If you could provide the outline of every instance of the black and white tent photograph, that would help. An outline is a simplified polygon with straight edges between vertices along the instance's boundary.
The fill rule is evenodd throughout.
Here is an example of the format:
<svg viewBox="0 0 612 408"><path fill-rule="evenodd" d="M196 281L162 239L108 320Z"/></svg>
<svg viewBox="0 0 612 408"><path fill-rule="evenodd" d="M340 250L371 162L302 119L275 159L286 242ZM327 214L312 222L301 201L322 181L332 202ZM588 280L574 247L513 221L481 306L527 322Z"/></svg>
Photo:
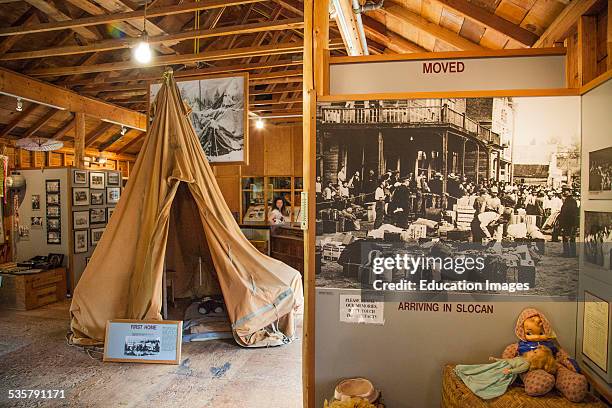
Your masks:
<svg viewBox="0 0 612 408"><path fill-rule="evenodd" d="M177 84L183 99L191 108L191 120L199 140L210 163L240 163L246 161L245 147L248 146L247 133L247 126L248 122L246 117L245 102L248 98L246 93L248 80L247 74L214 78L206 78L191 80L178 80ZM150 90L150 101L153 101L160 88L160 84L152 84Z"/></svg>

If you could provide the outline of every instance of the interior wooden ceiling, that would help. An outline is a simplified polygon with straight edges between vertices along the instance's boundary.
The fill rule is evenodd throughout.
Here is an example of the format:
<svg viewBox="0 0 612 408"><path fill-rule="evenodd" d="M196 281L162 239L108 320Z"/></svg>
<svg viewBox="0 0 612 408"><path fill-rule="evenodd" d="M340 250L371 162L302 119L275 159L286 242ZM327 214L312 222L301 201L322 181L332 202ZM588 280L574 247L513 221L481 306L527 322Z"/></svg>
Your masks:
<svg viewBox="0 0 612 408"><path fill-rule="evenodd" d="M234 72L250 72L250 110L261 116L299 115L301 111L301 58L303 34L303 3L298 0L208 0L200 2L177 0L148 0L147 33L156 53L152 67L143 67L132 61L130 48L142 33L144 0L0 0L0 66L118 105L145 112L148 82L159 78L166 66L172 66L177 77ZM567 5L563 0L387 0L381 10L367 12L363 17L370 54L531 47ZM17 112L15 98L0 95L0 136L18 138L34 135L59 138L69 144L73 134L71 113L25 102L23 112ZM87 147L117 152L137 153L143 137L140 131L131 130L121 138L120 127L93 119L87 119ZM345 54L339 31L332 23L330 46L334 55Z"/></svg>

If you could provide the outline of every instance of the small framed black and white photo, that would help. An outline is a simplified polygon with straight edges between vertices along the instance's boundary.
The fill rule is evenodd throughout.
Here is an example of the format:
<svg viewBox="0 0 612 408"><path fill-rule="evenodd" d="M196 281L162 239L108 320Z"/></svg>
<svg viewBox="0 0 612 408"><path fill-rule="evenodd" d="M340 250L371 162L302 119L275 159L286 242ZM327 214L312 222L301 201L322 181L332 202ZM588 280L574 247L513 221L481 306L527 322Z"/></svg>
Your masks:
<svg viewBox="0 0 612 408"><path fill-rule="evenodd" d="M115 210L115 207L107 207L107 222L109 222Z"/></svg>
<svg viewBox="0 0 612 408"><path fill-rule="evenodd" d="M40 195L38 194L33 194L31 198L32 204L32 209L33 211L37 211L40 210Z"/></svg>
<svg viewBox="0 0 612 408"><path fill-rule="evenodd" d="M112 187L120 187L121 185L121 173L117 172L111 172L107 173L107 186Z"/></svg>
<svg viewBox="0 0 612 408"><path fill-rule="evenodd" d="M57 245L61 244L61 232L59 231L49 231L48 229L47 234L47 244L50 244Z"/></svg>
<svg viewBox="0 0 612 408"><path fill-rule="evenodd" d="M91 191L90 194L90 204L93 205L103 205L104 203L104 191Z"/></svg>
<svg viewBox="0 0 612 408"><path fill-rule="evenodd" d="M60 217L61 213L61 207L56 205L48 205L46 208L46 213L47 217Z"/></svg>
<svg viewBox="0 0 612 408"><path fill-rule="evenodd" d="M91 232L91 245L95 245L100 241L102 236L105 229L104 227L100 228L95 228L90 230Z"/></svg>
<svg viewBox="0 0 612 408"><path fill-rule="evenodd" d="M73 213L73 229L77 230L78 229L84 229L89 228L89 212L87 211L76 211L74 212Z"/></svg>
<svg viewBox="0 0 612 408"><path fill-rule="evenodd" d="M33 217L31 217L31 228L34 229L38 229L42 228L43 222L43 217L37 216Z"/></svg>
<svg viewBox="0 0 612 408"><path fill-rule="evenodd" d="M47 204L50 205L59 205L60 203L60 197L59 193L47 193Z"/></svg>
<svg viewBox="0 0 612 408"><path fill-rule="evenodd" d="M120 198L121 192L121 188L119 187L108 187L107 190L107 204L114 204L118 203Z"/></svg>
<svg viewBox="0 0 612 408"><path fill-rule="evenodd" d="M105 187L105 173L101 172L91 172L89 173L90 187L92 189L104 189Z"/></svg>
<svg viewBox="0 0 612 408"><path fill-rule="evenodd" d="M74 232L74 253L78 254L79 253L84 253L88 251L88 230L78 230Z"/></svg>
<svg viewBox="0 0 612 408"><path fill-rule="evenodd" d="M96 224L105 223L106 221L106 212L105 208L92 208L90 209L89 210L89 223L92 224Z"/></svg>
<svg viewBox="0 0 612 408"><path fill-rule="evenodd" d="M50 231L60 231L61 229L61 223L60 218L47 218L47 230Z"/></svg>
<svg viewBox="0 0 612 408"><path fill-rule="evenodd" d="M46 180L46 193L59 193L60 191L60 180L56 179L52 180Z"/></svg>
<svg viewBox="0 0 612 408"><path fill-rule="evenodd" d="M73 206L78 206L89 205L89 189L87 188L73 188Z"/></svg>
<svg viewBox="0 0 612 408"><path fill-rule="evenodd" d="M87 176L87 171L85 170L74 170L73 173L73 185L83 186L87 186L88 179Z"/></svg>

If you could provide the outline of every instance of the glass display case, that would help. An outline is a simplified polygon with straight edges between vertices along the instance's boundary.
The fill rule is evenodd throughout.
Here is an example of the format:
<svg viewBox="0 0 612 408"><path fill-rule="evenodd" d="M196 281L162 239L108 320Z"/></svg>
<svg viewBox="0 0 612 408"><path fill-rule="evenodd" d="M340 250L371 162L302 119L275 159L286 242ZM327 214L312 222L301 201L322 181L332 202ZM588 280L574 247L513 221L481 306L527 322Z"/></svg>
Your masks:
<svg viewBox="0 0 612 408"><path fill-rule="evenodd" d="M266 220L266 205L264 183L264 177L243 177L241 181L242 220L242 223L246 224L255 223L264 223Z"/></svg>
<svg viewBox="0 0 612 408"><path fill-rule="evenodd" d="M299 220L301 198L300 194L303 188L303 177L279 176L270 176L268 177L242 177L241 183L242 219L242 224L268 223L268 216L273 207L276 198L283 198L286 207L285 214L288 222L298 222Z"/></svg>

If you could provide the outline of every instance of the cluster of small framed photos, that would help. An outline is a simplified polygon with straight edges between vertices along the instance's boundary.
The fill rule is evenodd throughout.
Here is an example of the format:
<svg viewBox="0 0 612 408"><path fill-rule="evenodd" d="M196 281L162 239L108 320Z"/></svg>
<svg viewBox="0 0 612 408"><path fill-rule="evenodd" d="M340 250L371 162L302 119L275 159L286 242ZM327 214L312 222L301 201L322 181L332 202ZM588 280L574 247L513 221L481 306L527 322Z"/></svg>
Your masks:
<svg viewBox="0 0 612 408"><path fill-rule="evenodd" d="M47 244L60 245L61 243L61 210L60 187L60 179L45 180L46 204L47 234ZM34 205L34 198L33 200L33 207Z"/></svg>
<svg viewBox="0 0 612 408"><path fill-rule="evenodd" d="M73 208L74 254L89 252L89 246L95 246L99 242L107 224L114 211L114 207L106 207L117 204L121 195L121 176L119 172L104 172L80 170L73 170L73 177L72 202Z"/></svg>

